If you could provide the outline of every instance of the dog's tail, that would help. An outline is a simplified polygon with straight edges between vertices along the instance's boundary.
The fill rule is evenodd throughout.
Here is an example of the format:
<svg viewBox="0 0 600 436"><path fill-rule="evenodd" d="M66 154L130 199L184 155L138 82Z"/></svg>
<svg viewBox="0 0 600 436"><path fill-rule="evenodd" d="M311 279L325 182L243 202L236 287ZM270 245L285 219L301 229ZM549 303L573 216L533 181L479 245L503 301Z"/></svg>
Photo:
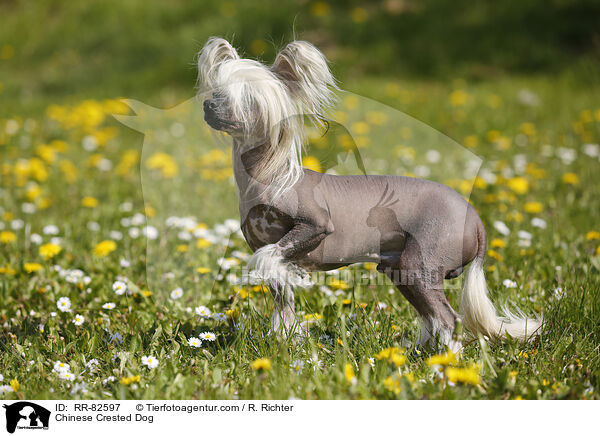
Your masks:
<svg viewBox="0 0 600 436"><path fill-rule="evenodd" d="M460 311L464 325L468 330L475 334L479 333L492 339L506 336L507 335L524 341L537 335L542 324L542 319L527 318L519 310L516 314L504 307L500 316L488 296L488 290L484 273L483 264L486 247L484 225L478 225L478 239L479 245L477 255L471 264L467 273L463 291L461 296Z"/></svg>

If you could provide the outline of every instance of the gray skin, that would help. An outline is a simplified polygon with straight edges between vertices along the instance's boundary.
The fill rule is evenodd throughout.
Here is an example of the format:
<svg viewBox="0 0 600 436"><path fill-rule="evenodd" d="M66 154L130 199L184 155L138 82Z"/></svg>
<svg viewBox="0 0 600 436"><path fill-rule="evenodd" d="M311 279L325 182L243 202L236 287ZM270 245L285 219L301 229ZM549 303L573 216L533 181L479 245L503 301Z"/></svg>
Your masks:
<svg viewBox="0 0 600 436"><path fill-rule="evenodd" d="M428 326L435 325L452 332L459 317L448 302L444 293L443 280L458 277L465 266L477 256L484 258L486 247L486 237L483 224L475 209L455 191L448 187L434 182L410 177L365 175L345 176L323 174L303 168L304 177L282 196L275 199L265 190L266 184L256 180L256 168L264 161L267 149L263 141L251 146L242 143L233 124L216 109L216 104L210 99L204 103L205 119L212 128L226 131L234 137L233 157L234 173L238 187L242 231L251 249L255 251L268 244L276 244L286 260L308 271L325 271L360 262L376 262L378 271L387 275L398 289L415 308ZM271 288L278 309L283 313L285 324L288 328L294 321L294 294Z"/></svg>

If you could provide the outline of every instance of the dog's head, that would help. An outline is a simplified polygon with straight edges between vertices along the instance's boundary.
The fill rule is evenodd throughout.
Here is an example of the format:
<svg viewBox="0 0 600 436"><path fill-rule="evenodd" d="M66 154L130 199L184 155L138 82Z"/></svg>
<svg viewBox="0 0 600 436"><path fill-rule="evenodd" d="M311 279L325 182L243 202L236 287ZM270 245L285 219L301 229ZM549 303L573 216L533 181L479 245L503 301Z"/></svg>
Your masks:
<svg viewBox="0 0 600 436"><path fill-rule="evenodd" d="M200 89L207 97L203 104L205 120L213 129L229 133L233 136L243 136L259 140L267 138L276 139L274 146L290 137L298 135L305 115L318 123L325 118L325 110L334 100L335 81L329 70L325 56L309 42L295 41L286 46L277 56L273 65L268 66L252 59L241 59L236 50L226 40L219 38L211 38L202 49L198 61Z"/></svg>

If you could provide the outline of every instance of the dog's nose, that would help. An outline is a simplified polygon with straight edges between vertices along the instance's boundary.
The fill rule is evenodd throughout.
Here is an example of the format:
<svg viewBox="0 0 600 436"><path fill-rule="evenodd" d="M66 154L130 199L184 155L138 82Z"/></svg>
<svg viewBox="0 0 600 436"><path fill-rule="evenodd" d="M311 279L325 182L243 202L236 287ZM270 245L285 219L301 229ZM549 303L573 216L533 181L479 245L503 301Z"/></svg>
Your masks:
<svg viewBox="0 0 600 436"><path fill-rule="evenodd" d="M217 105L216 104L213 100L208 99L203 102L203 107L205 111L215 111Z"/></svg>

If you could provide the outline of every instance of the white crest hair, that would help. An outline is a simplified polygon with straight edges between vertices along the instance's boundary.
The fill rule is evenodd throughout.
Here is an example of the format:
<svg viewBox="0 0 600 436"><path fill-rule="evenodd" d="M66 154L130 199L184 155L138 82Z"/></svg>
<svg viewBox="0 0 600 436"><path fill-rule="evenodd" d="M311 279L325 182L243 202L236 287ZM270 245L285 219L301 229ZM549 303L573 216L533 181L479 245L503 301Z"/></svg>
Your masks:
<svg viewBox="0 0 600 436"><path fill-rule="evenodd" d="M245 127L244 145L257 145L258 141L268 140L268 151L256 174L258 180L267 182L274 198L282 194L302 178L302 148L306 141L304 117L308 117L314 124L322 124L326 117L326 110L334 103L337 87L324 55L309 42L295 41L287 45L277 56L274 63L270 68L255 60L240 59L234 48L225 39L211 38L202 50L198 62L201 90L219 92L223 94L234 119Z"/></svg>

